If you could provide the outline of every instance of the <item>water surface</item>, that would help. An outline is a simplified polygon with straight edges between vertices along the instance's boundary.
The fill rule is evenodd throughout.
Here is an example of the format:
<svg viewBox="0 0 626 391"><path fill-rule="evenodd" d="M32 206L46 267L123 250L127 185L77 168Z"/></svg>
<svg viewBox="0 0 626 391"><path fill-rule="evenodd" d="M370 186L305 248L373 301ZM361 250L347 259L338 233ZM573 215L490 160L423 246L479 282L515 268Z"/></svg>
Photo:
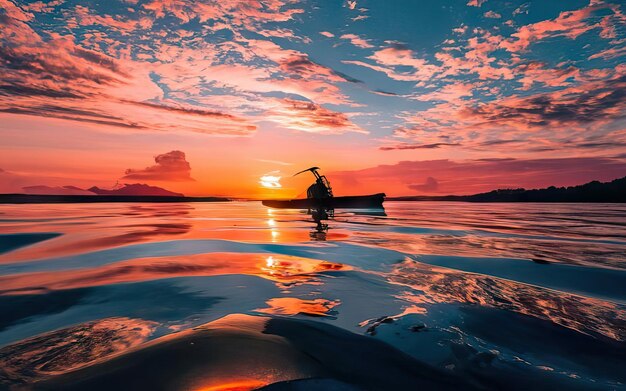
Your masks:
<svg viewBox="0 0 626 391"><path fill-rule="evenodd" d="M45 389L148 387L147 376L161 389L285 389L298 383L309 389L373 389L422 387L495 389L514 388L623 389L625 380L626 350L626 206L611 204L490 204L407 202L387 202L385 211L338 211L327 232L318 232L304 211L267 209L258 203L4 205L0 206L0 388L26 384ZM132 385L130 378L142 378L143 383Z"/></svg>

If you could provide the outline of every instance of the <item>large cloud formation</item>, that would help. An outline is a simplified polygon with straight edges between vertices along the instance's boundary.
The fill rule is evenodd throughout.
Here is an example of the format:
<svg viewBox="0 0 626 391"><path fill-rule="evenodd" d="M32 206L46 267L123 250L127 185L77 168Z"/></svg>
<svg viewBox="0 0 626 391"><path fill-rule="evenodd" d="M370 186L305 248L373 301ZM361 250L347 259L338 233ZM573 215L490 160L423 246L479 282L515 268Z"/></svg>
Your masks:
<svg viewBox="0 0 626 391"><path fill-rule="evenodd" d="M275 25L290 21L305 10L295 7L292 0L277 0L257 2L214 1L206 2L153 0L122 5L116 14L109 15L110 9L97 4L73 5L57 1L46 6L9 0L0 0L0 72L4 73L0 87L0 112L82 122L91 126L119 128L136 131L166 131L181 130L221 136L248 136L255 133L260 116L280 103L275 94L288 94L315 104L351 104L338 85L357 81L311 59L305 52L285 48L271 40L276 37L310 42L309 38L296 36L292 30ZM332 125L332 133L342 133L358 129L349 121ZM201 38L229 30L233 37L228 41ZM302 126L293 127L292 122L281 122L282 128L302 130ZM313 121L308 132L326 131ZM62 23L48 24L49 13L54 14ZM199 27L180 26L193 21L199 22Z"/></svg>
<svg viewBox="0 0 626 391"><path fill-rule="evenodd" d="M195 181L190 175L191 171L191 167L189 163L186 159L185 153L181 151L176 150L155 156L155 165L150 166L143 169L126 169L123 179L162 181Z"/></svg>
<svg viewBox="0 0 626 391"><path fill-rule="evenodd" d="M117 136L174 133L184 151L191 151L184 143L197 141L189 132L222 137L248 137L247 143L262 146L287 134L284 140L300 150L317 143L337 148L336 157L354 149L372 154L368 166L381 161L414 160L417 155L440 162L463 157L470 167L483 156L514 158L518 161L535 161L544 158L618 156L626 151L626 47L626 18L623 1L599 0L555 3L548 7L541 2L468 0L450 3L444 10L436 0L430 3L396 0L391 8L380 2L309 2L298 0L224 1L159 0L53 1L0 0L0 127L15 131L7 141L15 152L24 144L15 130L33 122L43 129L48 124ZM423 173L402 186L444 192L459 180L435 173ZM128 175L169 177L159 162L153 168L129 171ZM29 174L8 158L0 164L21 174ZM184 168L171 178L191 177ZM272 160L294 160L291 156L272 156ZM84 138L97 141L100 137L88 134ZM24 149L22 161L31 159ZM329 140L315 140L321 134Z"/></svg>

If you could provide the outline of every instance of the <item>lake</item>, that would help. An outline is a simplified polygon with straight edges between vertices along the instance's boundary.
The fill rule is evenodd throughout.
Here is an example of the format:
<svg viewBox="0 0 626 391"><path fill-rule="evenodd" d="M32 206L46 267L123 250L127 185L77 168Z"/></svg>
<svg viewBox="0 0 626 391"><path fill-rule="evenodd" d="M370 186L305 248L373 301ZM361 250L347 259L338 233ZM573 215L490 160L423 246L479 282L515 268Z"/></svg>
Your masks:
<svg viewBox="0 0 626 391"><path fill-rule="evenodd" d="M0 205L0 389L30 384L39 389L138 389L246 390L319 389L329 390L434 388L441 389L625 389L626 369L626 204L481 204L442 202L385 202L385 210L338 210L326 230L318 230L305 211L269 209L256 202L155 204L147 203Z"/></svg>

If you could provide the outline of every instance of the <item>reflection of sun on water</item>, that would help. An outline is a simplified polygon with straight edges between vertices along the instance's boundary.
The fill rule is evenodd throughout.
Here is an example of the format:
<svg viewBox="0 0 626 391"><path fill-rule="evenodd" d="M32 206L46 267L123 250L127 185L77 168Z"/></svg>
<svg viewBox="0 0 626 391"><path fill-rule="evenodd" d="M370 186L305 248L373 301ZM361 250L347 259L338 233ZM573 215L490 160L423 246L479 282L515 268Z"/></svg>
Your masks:
<svg viewBox="0 0 626 391"><path fill-rule="evenodd" d="M276 262L273 257L274 256L268 256L266 259L266 264L268 268L272 268L276 263Z"/></svg>

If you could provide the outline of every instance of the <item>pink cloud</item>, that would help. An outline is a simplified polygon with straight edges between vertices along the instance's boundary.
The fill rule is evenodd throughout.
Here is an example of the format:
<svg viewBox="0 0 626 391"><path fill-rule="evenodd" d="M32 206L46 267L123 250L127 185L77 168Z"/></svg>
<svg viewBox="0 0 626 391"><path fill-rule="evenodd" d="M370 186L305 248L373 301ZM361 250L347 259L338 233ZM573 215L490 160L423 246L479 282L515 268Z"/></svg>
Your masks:
<svg viewBox="0 0 626 391"><path fill-rule="evenodd" d="M270 22L284 22L292 19L294 15L302 13L305 11L297 8L285 8L293 2L280 0L242 2L236 1L227 1L207 3L199 2L191 2L183 0L153 0L143 5L143 8L154 13L157 18L161 18L171 14L185 23L196 18L202 23L210 20L223 22L222 26L236 30L243 29L254 31L261 29L263 24Z"/></svg>
<svg viewBox="0 0 626 391"><path fill-rule="evenodd" d="M114 30L128 33L140 29L148 29L152 27L152 20L148 18L137 19L115 18L109 15L99 15L85 6L77 5L74 10L73 16L67 19L68 27L75 27L75 25L86 26L96 25L97 26L105 26Z"/></svg>
<svg viewBox="0 0 626 391"><path fill-rule="evenodd" d="M471 97L475 88L479 86L479 84L457 82L455 83L447 84L431 92L423 94L417 94L411 98L422 101L458 101L463 98Z"/></svg>
<svg viewBox="0 0 626 391"><path fill-rule="evenodd" d="M185 153L181 151L176 150L155 156L155 164L142 169L127 169L122 179L146 180L161 181L195 181L190 175L191 171L191 167L189 163L186 159Z"/></svg>
<svg viewBox="0 0 626 391"><path fill-rule="evenodd" d="M594 23L590 20L595 11L603 9L611 9L617 18L624 18L617 6L600 2L591 1L589 5L583 8L577 10L561 12L558 17L552 20L546 20L527 25L521 27L506 40L502 42L501 47L513 53L524 51L533 43L549 37L561 36L571 39L575 39L581 35L591 30L601 28L601 35L607 36L611 35L609 26L607 26L608 19L604 18L598 23Z"/></svg>
<svg viewBox="0 0 626 391"><path fill-rule="evenodd" d="M560 68L549 67L544 64L537 62L528 62L521 64L515 68L515 72L523 76L517 80L522 84L522 90L528 90L536 83L551 87L564 87L572 84L572 80L581 79L581 73L579 69L572 66L565 68L558 69Z"/></svg>
<svg viewBox="0 0 626 391"><path fill-rule="evenodd" d="M327 134L339 134L349 132L368 133L352 122L346 114L330 110L314 103L294 100L290 99L284 99L277 102L277 106L265 113L267 119L279 123L285 128L307 132Z"/></svg>
<svg viewBox="0 0 626 391"><path fill-rule="evenodd" d="M344 34L340 36L341 39L345 39L350 41L353 45L362 48L372 48L373 46L368 41L368 40L362 38L354 34Z"/></svg>
<svg viewBox="0 0 626 391"><path fill-rule="evenodd" d="M484 13L484 17L488 18L497 19L501 18L501 14L498 13L491 10Z"/></svg>
<svg viewBox="0 0 626 391"><path fill-rule="evenodd" d="M236 135L250 135L257 127L229 114L217 115L205 109L183 110L164 109L164 105L154 105L144 102L157 99L163 92L150 79L150 68L128 59L118 59L95 50L89 49L75 43L73 37L51 34L45 41L26 24L18 20L9 19L0 33L0 39L10 43L0 48L0 55L3 59L1 66L7 77L0 98L0 112L57 118L104 126L143 130L169 130L173 128L211 134Z"/></svg>
<svg viewBox="0 0 626 391"><path fill-rule="evenodd" d="M471 86L450 90L446 96L444 89L423 96L423 99L440 99L445 101L415 114L403 116L406 124L395 129L394 135L398 138L407 139L420 144L460 144L467 148L487 149L506 144L509 151L515 148L521 151L547 151L578 148L578 152L589 151L595 148L622 148L626 142L626 136L616 122L623 118L626 107L624 92L626 88L626 67L620 66L609 72L587 72L581 73L574 69L553 72L553 80L544 82L549 85L564 85L568 77L576 77L580 83L556 91L522 96L511 96L484 103L461 99L470 90Z"/></svg>
<svg viewBox="0 0 626 391"><path fill-rule="evenodd" d="M603 50L595 53L587 58L590 60L600 58L606 60L608 60L620 57L626 55L626 46L621 47L615 47Z"/></svg>
<svg viewBox="0 0 626 391"><path fill-rule="evenodd" d="M481 7L487 0L471 0L466 4L469 6L477 7Z"/></svg>

